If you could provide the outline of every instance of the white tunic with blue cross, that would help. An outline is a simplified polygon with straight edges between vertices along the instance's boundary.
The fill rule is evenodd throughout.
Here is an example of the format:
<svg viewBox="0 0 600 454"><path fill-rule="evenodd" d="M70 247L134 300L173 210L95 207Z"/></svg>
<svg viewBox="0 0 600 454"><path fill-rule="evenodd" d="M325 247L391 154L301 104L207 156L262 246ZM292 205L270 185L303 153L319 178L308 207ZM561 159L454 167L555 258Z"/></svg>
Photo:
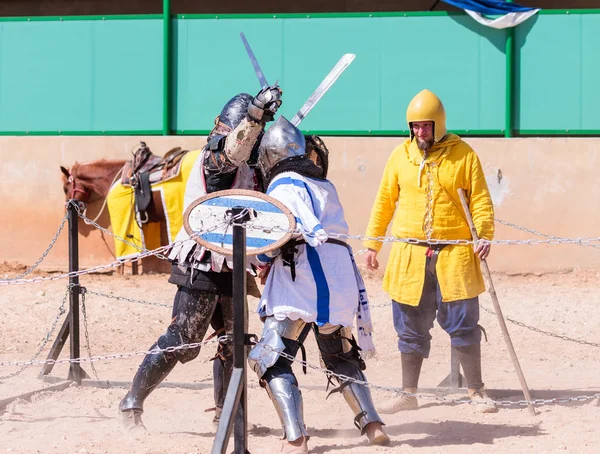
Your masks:
<svg viewBox="0 0 600 454"><path fill-rule="evenodd" d="M285 266L279 255L273 261L259 305L259 313L281 320L287 317L293 320L301 319L307 322L315 322L320 326L329 323L337 325L352 326L357 308L359 291L351 254L351 249L338 244L325 242L331 233L348 234L348 226L345 220L343 208L334 185L329 181L305 177L294 172L283 172L275 177L267 189L267 194L285 204L296 218L297 228L311 233L301 235L307 244L300 244L295 259L296 276L293 282L289 265ZM269 259L264 255L258 257L262 262Z"/></svg>

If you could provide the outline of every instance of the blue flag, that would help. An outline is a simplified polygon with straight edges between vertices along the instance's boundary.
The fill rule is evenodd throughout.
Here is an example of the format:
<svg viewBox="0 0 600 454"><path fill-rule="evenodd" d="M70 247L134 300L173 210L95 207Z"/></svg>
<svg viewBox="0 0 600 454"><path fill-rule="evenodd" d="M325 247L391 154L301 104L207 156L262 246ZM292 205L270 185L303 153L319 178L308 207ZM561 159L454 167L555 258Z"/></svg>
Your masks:
<svg viewBox="0 0 600 454"><path fill-rule="evenodd" d="M539 11L540 8L522 6L516 3L512 3L501 0L441 0L446 3L464 10L468 14L481 24L490 27L500 29L516 26L528 19ZM490 18L484 17L484 15L501 16L496 18Z"/></svg>

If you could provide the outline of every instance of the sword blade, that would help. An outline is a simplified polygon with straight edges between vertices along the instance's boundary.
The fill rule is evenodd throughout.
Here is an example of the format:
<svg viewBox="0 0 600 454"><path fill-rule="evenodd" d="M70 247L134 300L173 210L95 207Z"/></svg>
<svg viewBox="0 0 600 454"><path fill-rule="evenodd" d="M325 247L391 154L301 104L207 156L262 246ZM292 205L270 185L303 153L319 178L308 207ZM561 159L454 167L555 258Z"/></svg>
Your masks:
<svg viewBox="0 0 600 454"><path fill-rule="evenodd" d="M355 54L344 54L337 63L300 109L292 119L291 122L294 126L298 126L300 123L331 87L352 62L355 58Z"/></svg>
<svg viewBox="0 0 600 454"><path fill-rule="evenodd" d="M240 33L241 38L245 47L251 62L262 89L269 85L255 56L246 38L245 37L244 33Z"/></svg>

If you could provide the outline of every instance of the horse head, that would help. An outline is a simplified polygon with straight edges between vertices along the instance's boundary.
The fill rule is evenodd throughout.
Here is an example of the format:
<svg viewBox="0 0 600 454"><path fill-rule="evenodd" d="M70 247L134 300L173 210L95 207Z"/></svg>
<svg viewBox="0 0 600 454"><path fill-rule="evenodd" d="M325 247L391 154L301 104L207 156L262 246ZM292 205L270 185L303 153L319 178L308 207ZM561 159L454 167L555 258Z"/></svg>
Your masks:
<svg viewBox="0 0 600 454"><path fill-rule="evenodd" d="M80 165L76 162L70 169L60 166L61 171L63 174L62 178L63 182L63 191L65 195L65 200L74 200L78 203L79 207L82 211L85 210L86 204L89 203L93 192L91 188L87 186L85 180L79 178L78 172Z"/></svg>

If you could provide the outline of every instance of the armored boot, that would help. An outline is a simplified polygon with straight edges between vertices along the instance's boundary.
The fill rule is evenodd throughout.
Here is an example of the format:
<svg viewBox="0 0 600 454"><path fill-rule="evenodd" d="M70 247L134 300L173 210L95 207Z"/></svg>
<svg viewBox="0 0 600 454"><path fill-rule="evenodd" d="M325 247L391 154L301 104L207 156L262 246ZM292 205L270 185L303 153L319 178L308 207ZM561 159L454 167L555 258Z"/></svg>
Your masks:
<svg viewBox="0 0 600 454"><path fill-rule="evenodd" d="M421 368L424 357L417 353L409 354L405 353L401 353L403 392L413 394L417 393ZM378 411L383 414L394 414L400 411L413 410L418 409L418 402L416 396L403 394L379 406Z"/></svg>
<svg viewBox="0 0 600 454"><path fill-rule="evenodd" d="M383 422L379 416L373 402L369 387L359 382L368 382L363 372L366 367L364 360L360 357L359 348L352 334L351 328L341 327L329 334L317 331L317 343L320 351L322 364L329 370L337 375L345 376L355 380L344 381L336 377L339 387L329 393L340 392L354 415L354 424L360 431L362 436L366 434L371 444L382 445L389 444L390 440L383 430Z"/></svg>
<svg viewBox="0 0 600 454"><path fill-rule="evenodd" d="M467 383L468 394L477 412L484 413L494 413L498 411L496 405L488 396L485 390L484 383L482 382L481 363L481 347L479 342L465 347L456 347L458 354L460 363L463 369Z"/></svg>
<svg viewBox="0 0 600 454"><path fill-rule="evenodd" d="M224 362L218 353L213 362L213 372L214 392L215 410L215 414L212 421L214 426L218 428L223 407L227 387L224 387Z"/></svg>
<svg viewBox="0 0 600 454"><path fill-rule="evenodd" d="M121 427L125 433L134 434L144 433L146 429L141 419L141 415L143 412L143 403L147 396L164 380L174 367L177 362L177 358L174 353L164 352L147 354L138 369L133 381L131 389L120 403L119 408ZM157 347L156 343L149 349L151 350Z"/></svg>

